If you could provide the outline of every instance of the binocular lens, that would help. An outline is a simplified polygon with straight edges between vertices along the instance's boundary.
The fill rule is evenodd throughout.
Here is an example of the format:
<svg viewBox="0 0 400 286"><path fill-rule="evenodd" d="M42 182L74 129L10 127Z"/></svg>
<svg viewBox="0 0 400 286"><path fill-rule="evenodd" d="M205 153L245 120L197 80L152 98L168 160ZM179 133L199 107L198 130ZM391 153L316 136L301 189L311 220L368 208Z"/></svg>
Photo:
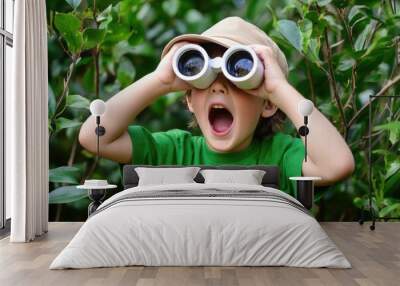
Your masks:
<svg viewBox="0 0 400 286"><path fill-rule="evenodd" d="M204 65L204 59L202 55L199 51L194 50L190 50L182 54L178 61L178 68L179 72L186 76L193 76L199 73L202 69Z"/></svg>
<svg viewBox="0 0 400 286"><path fill-rule="evenodd" d="M251 54L246 51L239 51L232 54L227 61L227 66L226 66L228 73L235 77L242 77L248 74L252 70L253 66L253 60Z"/></svg>

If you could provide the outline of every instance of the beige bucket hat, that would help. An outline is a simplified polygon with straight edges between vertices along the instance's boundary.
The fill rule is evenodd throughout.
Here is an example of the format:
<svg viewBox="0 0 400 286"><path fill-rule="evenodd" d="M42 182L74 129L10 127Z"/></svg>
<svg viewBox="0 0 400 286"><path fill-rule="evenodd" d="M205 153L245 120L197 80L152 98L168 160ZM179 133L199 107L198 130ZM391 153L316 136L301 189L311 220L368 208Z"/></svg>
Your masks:
<svg viewBox="0 0 400 286"><path fill-rule="evenodd" d="M255 44L259 44L269 46L273 50L279 64L286 77L288 76L288 66L285 55L273 40L268 35L255 25L248 22L237 16L231 16L223 19L212 26L201 34L183 34L176 37L169 41L164 48L160 57L163 58L174 44L180 41L187 41L193 43L198 43L211 42L222 46L228 48L236 44L248 45Z"/></svg>

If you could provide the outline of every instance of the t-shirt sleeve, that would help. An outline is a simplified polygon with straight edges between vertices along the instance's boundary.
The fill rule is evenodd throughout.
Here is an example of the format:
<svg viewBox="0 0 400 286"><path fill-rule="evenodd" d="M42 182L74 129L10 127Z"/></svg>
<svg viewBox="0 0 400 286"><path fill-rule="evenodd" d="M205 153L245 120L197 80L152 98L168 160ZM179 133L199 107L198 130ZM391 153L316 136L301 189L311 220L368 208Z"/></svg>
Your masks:
<svg viewBox="0 0 400 286"><path fill-rule="evenodd" d="M302 176L302 166L304 158L305 153L304 149L304 145L301 139L292 137L292 141L286 151L283 155L282 164L282 179L281 188L290 195L295 196L296 185L296 181L290 180L289 177L293 177Z"/></svg>
<svg viewBox="0 0 400 286"><path fill-rule="evenodd" d="M179 162L180 146L182 145L182 141L186 141L190 140L190 133L186 131L177 129L170 130L163 132L151 132L143 126L137 125L130 125L128 128L128 132L130 136L132 144L132 154L131 163L137 165L175 165L181 163Z"/></svg>

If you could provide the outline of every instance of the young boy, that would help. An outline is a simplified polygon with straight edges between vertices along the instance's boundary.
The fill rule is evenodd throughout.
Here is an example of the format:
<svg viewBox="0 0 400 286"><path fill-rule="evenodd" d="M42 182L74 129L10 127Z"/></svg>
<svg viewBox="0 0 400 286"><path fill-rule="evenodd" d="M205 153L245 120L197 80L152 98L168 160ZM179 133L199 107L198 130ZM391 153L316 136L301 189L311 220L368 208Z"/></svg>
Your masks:
<svg viewBox="0 0 400 286"><path fill-rule="evenodd" d="M298 103L305 98L287 82L288 69L285 57L281 50L262 30L238 17L228 17L217 23L200 35L190 34L181 35L171 40L164 48L161 61L155 71L143 77L115 95L106 102L107 107L101 123L106 129L105 135L100 137L100 150L101 156L121 163L159 165L214 165L233 164L251 165L258 164L279 166L281 173L281 189L294 196L295 183L287 179L291 176L319 176L323 179L316 182L316 186L327 185L349 176L354 171L354 159L348 146L334 126L315 108L309 117L308 154L306 163L304 159L304 146L302 140L276 131L277 123L284 113L298 129L303 123L303 118L297 111ZM251 90L240 90L220 73L212 84L207 89L196 89L175 76L172 66L172 57L177 49L187 43L201 44L212 57L221 56L226 49L235 44L250 45L264 64L264 80L258 88ZM187 104L204 136L193 136L190 132L177 129L153 133L141 126L131 124L138 114L160 96L172 91L187 90L186 98ZM79 135L79 143L91 152L96 153L95 118L91 115L82 126Z"/></svg>

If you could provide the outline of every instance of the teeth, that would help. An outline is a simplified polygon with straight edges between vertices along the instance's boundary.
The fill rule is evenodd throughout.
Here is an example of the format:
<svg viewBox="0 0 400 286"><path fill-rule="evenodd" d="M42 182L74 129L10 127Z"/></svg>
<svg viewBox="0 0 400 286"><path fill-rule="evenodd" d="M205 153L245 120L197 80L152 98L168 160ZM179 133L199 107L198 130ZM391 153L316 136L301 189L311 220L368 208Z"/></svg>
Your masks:
<svg viewBox="0 0 400 286"><path fill-rule="evenodd" d="M216 104L212 106L212 108L221 109L226 108L224 106L219 104Z"/></svg>

